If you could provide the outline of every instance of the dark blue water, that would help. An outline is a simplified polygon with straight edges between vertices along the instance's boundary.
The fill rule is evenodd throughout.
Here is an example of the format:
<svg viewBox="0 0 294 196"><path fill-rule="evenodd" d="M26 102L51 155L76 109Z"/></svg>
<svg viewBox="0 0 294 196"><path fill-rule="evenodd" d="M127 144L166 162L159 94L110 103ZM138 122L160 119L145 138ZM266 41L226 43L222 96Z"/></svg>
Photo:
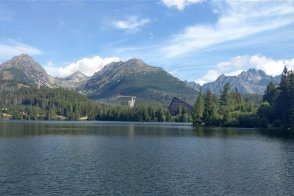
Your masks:
<svg viewBox="0 0 294 196"><path fill-rule="evenodd" d="M38 122L0 121L0 195L105 195L294 195L294 141L291 134L285 135L276 133L242 129L193 129L190 125L176 124L131 123L63 122Z"/></svg>

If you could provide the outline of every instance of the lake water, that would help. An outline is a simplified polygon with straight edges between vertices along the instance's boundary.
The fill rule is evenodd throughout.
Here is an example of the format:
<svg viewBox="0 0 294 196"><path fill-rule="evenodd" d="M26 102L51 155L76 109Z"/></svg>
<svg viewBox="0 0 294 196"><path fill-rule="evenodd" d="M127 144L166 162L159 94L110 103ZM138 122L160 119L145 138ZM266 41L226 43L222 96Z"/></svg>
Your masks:
<svg viewBox="0 0 294 196"><path fill-rule="evenodd" d="M276 132L262 132L251 129L195 129L186 124L148 123L94 122L38 122L16 121L0 121L0 195L14 195L18 194L29 195L166 195L294 195L294 144L293 135Z"/></svg>

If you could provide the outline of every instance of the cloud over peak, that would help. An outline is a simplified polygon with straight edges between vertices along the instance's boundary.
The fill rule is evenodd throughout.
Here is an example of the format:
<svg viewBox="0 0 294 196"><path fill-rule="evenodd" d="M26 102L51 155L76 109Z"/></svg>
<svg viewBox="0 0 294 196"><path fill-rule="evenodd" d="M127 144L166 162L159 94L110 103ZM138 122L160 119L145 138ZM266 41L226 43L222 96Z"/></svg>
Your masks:
<svg viewBox="0 0 294 196"><path fill-rule="evenodd" d="M294 58L290 59L280 59L276 60L260 55L254 55L252 56L237 56L233 58L228 61L218 63L215 67L215 69L212 69L208 71L207 72L203 77L195 81L196 82L202 85L203 84L209 82L211 82L215 80L222 74L229 76L234 76L239 74L243 71L247 71L248 69L253 68L259 70L263 70L267 75L276 76L281 74L285 66L289 69L294 70Z"/></svg>
<svg viewBox="0 0 294 196"><path fill-rule="evenodd" d="M88 76L91 76L96 72L100 70L106 65L112 62L117 62L122 60L118 57L111 57L103 58L99 56L96 56L92 58L83 58L75 62L65 66L61 67L55 67L51 61L49 61L45 67L49 74L60 77L65 77L70 75L75 72L79 71L83 73Z"/></svg>

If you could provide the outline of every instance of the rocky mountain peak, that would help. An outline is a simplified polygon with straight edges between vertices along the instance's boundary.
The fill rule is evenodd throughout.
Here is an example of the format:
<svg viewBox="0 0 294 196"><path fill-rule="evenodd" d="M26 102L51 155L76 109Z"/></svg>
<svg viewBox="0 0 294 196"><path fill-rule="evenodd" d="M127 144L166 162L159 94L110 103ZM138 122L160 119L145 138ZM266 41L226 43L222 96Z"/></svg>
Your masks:
<svg viewBox="0 0 294 196"><path fill-rule="evenodd" d="M256 81L262 80L262 79L270 77L270 76L267 75L264 71L260 70L252 69L247 70L249 71L244 71L236 77L249 81L251 80Z"/></svg>
<svg viewBox="0 0 294 196"><path fill-rule="evenodd" d="M99 77L103 77L103 75L106 75L114 77L114 78L119 77L123 75L127 75L137 73L149 73L153 72L162 71L162 69L154 66L147 65L143 60L134 58L124 62L123 61L117 62L113 62L107 65L99 71L94 74L93 77L95 78ZM115 73L114 71L115 69Z"/></svg>
<svg viewBox="0 0 294 196"><path fill-rule="evenodd" d="M263 94L267 84L272 81L276 83L279 79L279 77L274 77L267 75L264 71L260 70L253 69L249 69L249 70L241 72L239 75L235 76L228 76L222 75L218 77L216 81L204 84L202 87L205 91L206 90L210 89L211 91L219 93L222 89L225 83L229 82L231 85L232 89L233 89L237 88L241 93L262 94Z"/></svg>
<svg viewBox="0 0 294 196"><path fill-rule="evenodd" d="M22 54L21 54L12 58L13 59L21 59L25 60L34 61L32 57L28 54L24 54L26 53Z"/></svg>
<svg viewBox="0 0 294 196"><path fill-rule="evenodd" d="M82 73L83 72L77 71L75 72L74 73L70 75L65 78L67 80L73 80L80 81L87 80L89 77Z"/></svg>
<svg viewBox="0 0 294 196"><path fill-rule="evenodd" d="M80 86L87 82L90 78L81 72L79 71L77 71L64 78L55 78L55 82L56 82L63 87L75 89Z"/></svg>
<svg viewBox="0 0 294 196"><path fill-rule="evenodd" d="M129 59L129 60L125 62L128 64L142 65L145 65L144 61L140 59L132 58L133 59Z"/></svg>
<svg viewBox="0 0 294 196"><path fill-rule="evenodd" d="M222 74L216 79L222 79L226 77L224 74Z"/></svg>
<svg viewBox="0 0 294 196"><path fill-rule="evenodd" d="M83 72L77 71L72 74L73 75L86 75L82 73Z"/></svg>
<svg viewBox="0 0 294 196"><path fill-rule="evenodd" d="M1 65L2 68L9 68L11 67L20 69L26 72L34 71L35 72L41 72L47 75L47 74L43 67L33 59L30 55L26 54L22 54L17 56L16 56L12 58L13 59L7 61L2 64Z"/></svg>
<svg viewBox="0 0 294 196"><path fill-rule="evenodd" d="M97 72L84 85L77 89L81 92L94 99L114 99L120 95L126 95L137 96L137 98L148 100L154 100L161 101L167 97L172 95L181 96L194 96L195 92L192 88L186 87L185 83L176 78L175 78L159 67L155 67L147 64L139 59L131 59L125 62L121 62L111 63L107 65L101 70Z"/></svg>
<svg viewBox="0 0 294 196"><path fill-rule="evenodd" d="M0 79L3 80L12 80L23 83L32 84L40 84L46 86L53 86L51 85L52 83L51 78L47 73L44 68L29 55L27 54L23 54L16 56L0 65Z"/></svg>

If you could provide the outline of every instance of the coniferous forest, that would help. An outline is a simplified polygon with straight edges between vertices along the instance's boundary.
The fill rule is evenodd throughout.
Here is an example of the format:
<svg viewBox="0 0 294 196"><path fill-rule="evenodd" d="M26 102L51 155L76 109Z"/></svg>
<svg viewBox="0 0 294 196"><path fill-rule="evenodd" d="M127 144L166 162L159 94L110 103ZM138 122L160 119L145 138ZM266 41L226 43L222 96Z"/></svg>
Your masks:
<svg viewBox="0 0 294 196"><path fill-rule="evenodd" d="M40 88L24 85L20 85L12 81L1 81L0 84L0 119L51 120L106 120L129 121L192 122L196 126L213 126L236 127L266 127L271 126L288 128L293 127L294 121L294 73L285 68L282 74L280 84L269 83L261 101L255 95L243 95L238 92L238 89L231 89L230 84L226 82L220 94L216 94L210 91L204 92L200 92L194 105L194 110L192 114L183 108L179 108L177 115L171 116L166 106L158 105L137 105L133 109L126 106L99 103L89 99L75 91L61 88L54 89L45 87Z"/></svg>
<svg viewBox="0 0 294 196"><path fill-rule="evenodd" d="M237 89L231 90L229 82L225 84L221 93L219 96L209 91L200 93L194 105L193 120L193 124L196 126L222 126L233 127L231 126L240 127L262 127L267 128L268 126L289 128L294 126L294 76L293 71L288 71L285 66L281 79L280 84L276 85L272 82L268 84L264 94L262 103L258 104L250 99L245 100L238 91Z"/></svg>
<svg viewBox="0 0 294 196"><path fill-rule="evenodd" d="M186 117L188 114L183 114L186 118L183 118L181 114L176 117L172 117L169 113L167 109L162 106L157 105L153 106L138 105L134 108L130 108L127 106L102 104L89 99L75 91L61 88L55 89L44 87L39 89L35 87L31 87L23 85L16 87L17 85L13 82L9 82L5 81L0 84L2 87L0 91L0 107L1 105L0 119L35 120L106 120L129 121L181 121L186 122L191 121L191 118Z"/></svg>

